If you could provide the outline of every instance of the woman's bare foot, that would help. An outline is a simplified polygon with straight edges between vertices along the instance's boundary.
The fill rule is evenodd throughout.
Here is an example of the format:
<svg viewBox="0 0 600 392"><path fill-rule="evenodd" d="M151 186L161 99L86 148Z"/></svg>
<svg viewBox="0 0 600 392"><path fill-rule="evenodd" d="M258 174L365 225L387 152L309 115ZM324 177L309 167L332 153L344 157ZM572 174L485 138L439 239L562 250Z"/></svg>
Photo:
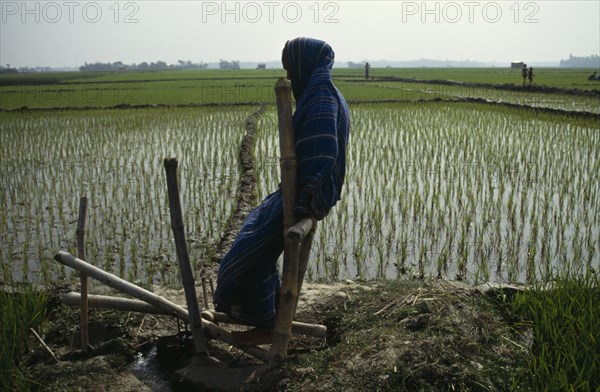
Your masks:
<svg viewBox="0 0 600 392"><path fill-rule="evenodd" d="M249 346L254 345L271 344L273 337L273 329L269 328L255 328L245 331L233 331L232 335L237 342L243 345L247 345Z"/></svg>

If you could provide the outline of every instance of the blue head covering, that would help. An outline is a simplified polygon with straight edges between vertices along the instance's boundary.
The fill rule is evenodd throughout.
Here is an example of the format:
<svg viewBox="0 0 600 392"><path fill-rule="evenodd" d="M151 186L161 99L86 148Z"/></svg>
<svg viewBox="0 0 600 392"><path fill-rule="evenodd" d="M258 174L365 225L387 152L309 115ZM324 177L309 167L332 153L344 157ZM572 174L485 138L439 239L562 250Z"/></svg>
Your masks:
<svg viewBox="0 0 600 392"><path fill-rule="evenodd" d="M309 85L322 82L331 81L331 72L334 61L334 52L330 45L323 41L305 37L301 37L286 42L283 55L286 57L291 75L291 81L293 93L296 101L300 100L303 93Z"/></svg>
<svg viewBox="0 0 600 392"><path fill-rule="evenodd" d="M334 61L334 51L325 41L302 37L287 41L283 53L283 60L289 73L296 104L293 120L296 152L298 163L297 173L299 192L294 210L297 215L310 215L318 219L323 219L340 198L345 172L346 145L349 137L350 115L347 105L343 97L334 85L332 79L332 69Z"/></svg>

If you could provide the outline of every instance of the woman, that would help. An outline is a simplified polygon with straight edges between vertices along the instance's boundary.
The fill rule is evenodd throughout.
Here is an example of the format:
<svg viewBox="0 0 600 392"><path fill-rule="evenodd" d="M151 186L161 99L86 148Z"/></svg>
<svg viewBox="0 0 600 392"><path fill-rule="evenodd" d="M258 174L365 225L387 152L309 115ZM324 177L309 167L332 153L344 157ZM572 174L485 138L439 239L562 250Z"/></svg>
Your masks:
<svg viewBox="0 0 600 392"><path fill-rule="evenodd" d="M296 101L296 109L293 116L294 134L298 168L297 167L298 190L294 212L298 219L309 216L317 220L323 219L340 198L344 180L350 116L348 107L343 97L332 82L331 72L334 61L334 52L326 42L308 38L298 38L286 42L282 54L282 63L291 82L293 94ZM282 194L280 189L265 198L263 202L249 214L230 250L220 263L214 301L217 310L227 313L231 318L258 327L250 331L235 334L236 339L243 344L257 344L270 343L276 319L277 298L280 285L277 261L284 249L283 226Z"/></svg>

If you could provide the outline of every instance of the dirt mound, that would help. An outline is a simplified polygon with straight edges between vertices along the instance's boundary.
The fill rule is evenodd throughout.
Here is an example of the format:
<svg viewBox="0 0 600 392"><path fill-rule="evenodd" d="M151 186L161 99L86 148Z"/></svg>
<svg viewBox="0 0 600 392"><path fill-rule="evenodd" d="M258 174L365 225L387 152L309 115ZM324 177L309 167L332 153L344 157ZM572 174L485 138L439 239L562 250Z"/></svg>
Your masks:
<svg viewBox="0 0 600 392"><path fill-rule="evenodd" d="M417 282L391 282L371 283L365 286L348 286L344 292L349 296L345 300L317 305L314 321L326 323L330 334L327 346L296 356L284 368L276 382L272 379L253 389L270 388L276 390L356 391L369 390L401 391L476 390L489 391L512 390L511 379L522 365L527 354L527 335L517 333L504 313L504 305L492 296L465 285L441 281L428 284Z"/></svg>
<svg viewBox="0 0 600 392"><path fill-rule="evenodd" d="M505 316L504 305L496 299L465 285L441 281L429 283L409 281L356 283L348 281L331 285L305 283L296 318L302 321L326 324L328 328L328 339L296 337L291 341L290 358L281 369L267 370L261 363L231 347L216 341L210 341L209 352L226 366L212 373L210 377L221 377L225 388L215 390L244 390L248 391L279 390L299 391L308 389L320 391L357 390L511 390L511 378L524 362L528 346L527 335L515 332L512 321ZM159 337L178 333L177 322L171 317L99 310L92 310L90 320L97 332L93 353L83 356L78 349L78 310L60 306L54 311L51 323L43 333L43 337L59 359L58 364L32 339L27 364L28 371L39 384L41 391L101 390L105 391L150 390L156 391L194 390L193 384L182 381L181 374L192 373L195 365L190 350L171 362L171 368L142 373L132 365L149 355ZM164 290L160 293L177 303L184 303L182 290ZM234 372L237 378L235 384L231 382Z"/></svg>

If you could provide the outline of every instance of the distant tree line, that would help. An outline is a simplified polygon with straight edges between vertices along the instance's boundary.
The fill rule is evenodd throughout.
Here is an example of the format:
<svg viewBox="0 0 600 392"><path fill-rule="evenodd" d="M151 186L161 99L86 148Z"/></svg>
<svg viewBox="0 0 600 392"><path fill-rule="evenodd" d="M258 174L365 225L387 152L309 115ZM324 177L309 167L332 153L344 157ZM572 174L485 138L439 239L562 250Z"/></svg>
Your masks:
<svg viewBox="0 0 600 392"><path fill-rule="evenodd" d="M178 64L168 64L164 61L150 62L152 63L144 62L137 64L124 64L123 62L119 61L111 63L103 63L99 62L93 63L86 63L82 66L78 67L80 71L107 71L130 70L154 70L177 69L206 69L209 65L203 62L199 63L193 63L189 61L178 60Z"/></svg>
<svg viewBox="0 0 600 392"><path fill-rule="evenodd" d="M584 68L600 68L600 55L593 55L585 57L579 57L570 55L568 59L564 59L560 61L560 67Z"/></svg>
<svg viewBox="0 0 600 392"><path fill-rule="evenodd" d="M219 63L219 69L229 69L236 70L240 69L240 65L239 61L229 61L223 60L221 59Z"/></svg>
<svg viewBox="0 0 600 392"><path fill-rule="evenodd" d="M10 65L5 66L7 67L0 66L0 74L7 74L18 73L18 70L15 68L11 68Z"/></svg>
<svg viewBox="0 0 600 392"><path fill-rule="evenodd" d="M28 67L22 67L16 68L12 67L8 64L5 66L0 66L0 74L10 74L23 73L46 72L51 72L53 68L47 67L36 67L32 68Z"/></svg>

